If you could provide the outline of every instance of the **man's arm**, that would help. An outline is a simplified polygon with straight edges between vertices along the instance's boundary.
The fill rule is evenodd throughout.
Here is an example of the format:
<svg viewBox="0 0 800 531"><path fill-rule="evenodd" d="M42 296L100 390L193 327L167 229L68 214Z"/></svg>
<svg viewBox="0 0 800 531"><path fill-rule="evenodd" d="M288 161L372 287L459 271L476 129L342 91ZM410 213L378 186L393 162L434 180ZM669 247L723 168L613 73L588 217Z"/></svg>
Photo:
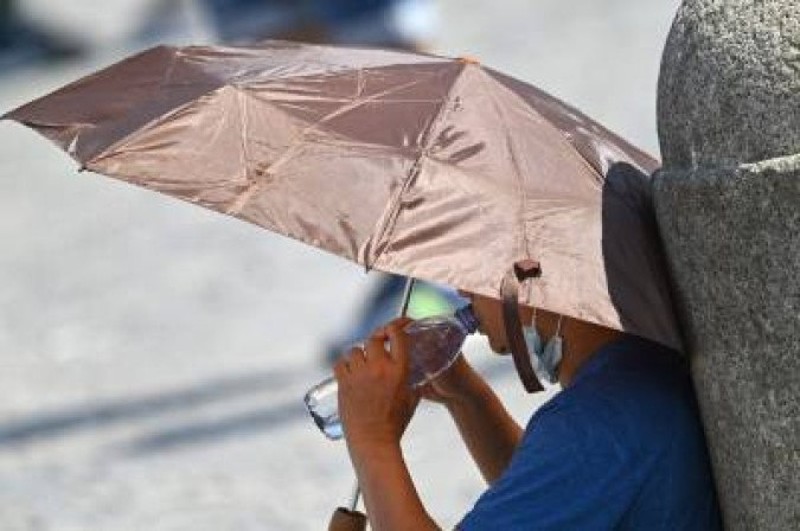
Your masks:
<svg viewBox="0 0 800 531"><path fill-rule="evenodd" d="M462 356L448 371L437 378L423 390L423 396L429 399L444 404L453 418L466 445L486 482L490 484L494 483L506 469L514 452L522 438L523 430L510 415L492 389L472 368Z"/></svg>
<svg viewBox="0 0 800 531"><path fill-rule="evenodd" d="M351 458L363 491L369 519L373 529L383 531L396 529L435 530L440 529L427 513L417 493L401 453L400 438L415 409L418 397L407 385L409 366L407 339L402 329L408 320L398 320L373 334L363 351L356 349L337 363L334 370L339 386L339 410ZM447 405L470 451L487 481L493 483L506 468L521 438L522 430L507 412L487 383L461 357L451 368L423 390L423 395ZM387 339L392 346L388 352L384 346Z"/></svg>
<svg viewBox="0 0 800 531"><path fill-rule="evenodd" d="M386 445L361 449L350 447L350 453L360 486L363 492L366 511L373 530L394 530L437 531L441 528L435 523L425 510L414 486L401 452L400 444Z"/></svg>
<svg viewBox="0 0 800 531"><path fill-rule="evenodd" d="M339 409L349 451L364 497L370 524L375 531L408 530L432 531L440 529L425 510L415 488L401 453L400 439L416 407L419 398L408 387L409 362L406 338L402 330L407 320L398 320L373 334L363 350L355 349L336 364L334 370L339 386ZM392 344L389 352L384 346L387 340Z"/></svg>

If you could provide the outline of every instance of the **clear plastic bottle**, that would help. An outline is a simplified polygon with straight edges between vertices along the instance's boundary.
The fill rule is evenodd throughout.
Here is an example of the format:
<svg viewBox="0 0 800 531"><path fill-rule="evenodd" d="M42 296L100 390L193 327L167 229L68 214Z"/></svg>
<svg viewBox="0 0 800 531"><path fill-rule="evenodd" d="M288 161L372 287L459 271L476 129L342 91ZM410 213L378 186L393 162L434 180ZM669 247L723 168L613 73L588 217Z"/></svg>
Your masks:
<svg viewBox="0 0 800 531"><path fill-rule="evenodd" d="M478 323L470 304L456 311L453 316L438 316L425 318L409 323L404 330L409 339L411 363L409 382L410 387L418 387L432 380L448 368L457 359L466 336L476 331ZM315 423L329 439L340 439L343 435L342 428L338 413L338 386L335 378L330 377L310 389L304 398L305 404Z"/></svg>

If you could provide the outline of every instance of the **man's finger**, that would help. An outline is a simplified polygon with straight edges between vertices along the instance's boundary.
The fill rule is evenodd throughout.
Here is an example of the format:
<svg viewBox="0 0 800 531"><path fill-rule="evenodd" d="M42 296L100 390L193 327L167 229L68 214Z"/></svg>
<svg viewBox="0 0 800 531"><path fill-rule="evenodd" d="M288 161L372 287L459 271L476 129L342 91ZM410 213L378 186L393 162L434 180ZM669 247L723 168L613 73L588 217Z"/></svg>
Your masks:
<svg viewBox="0 0 800 531"><path fill-rule="evenodd" d="M411 318L406 316L402 316L402 317L397 318L387 324L387 326L398 325L402 328L414 320L414 319Z"/></svg>
<svg viewBox="0 0 800 531"><path fill-rule="evenodd" d="M375 332L367 341L365 345L365 350L369 359L372 360L378 359L386 355L385 341L389 338L384 332Z"/></svg>
<svg viewBox="0 0 800 531"><path fill-rule="evenodd" d="M349 351L346 357L348 364L348 369L352 369L357 367L361 365L365 362L366 358L365 351L363 347L359 346L353 346Z"/></svg>
<svg viewBox="0 0 800 531"><path fill-rule="evenodd" d="M399 319L390 324L387 328L387 332L390 344L390 351L393 358L403 366L405 372L410 366L410 353L408 349L409 345L407 334L403 331L407 321Z"/></svg>
<svg viewBox="0 0 800 531"><path fill-rule="evenodd" d="M333 370L335 379L341 383L342 379L348 374L349 368L346 356L341 356L334 365Z"/></svg>

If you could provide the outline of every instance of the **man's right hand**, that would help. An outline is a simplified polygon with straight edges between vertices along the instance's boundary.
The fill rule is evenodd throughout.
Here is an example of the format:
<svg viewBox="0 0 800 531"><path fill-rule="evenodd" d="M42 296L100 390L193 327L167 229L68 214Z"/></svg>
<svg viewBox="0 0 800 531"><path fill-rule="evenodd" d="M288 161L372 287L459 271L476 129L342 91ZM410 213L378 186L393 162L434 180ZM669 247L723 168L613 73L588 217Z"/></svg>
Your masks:
<svg viewBox="0 0 800 531"><path fill-rule="evenodd" d="M450 367L436 378L420 388L420 396L428 400L449 406L468 400L476 394L476 381L482 380L480 376L469 364L462 353Z"/></svg>
<svg viewBox="0 0 800 531"><path fill-rule="evenodd" d="M460 433L486 481L491 484L500 476L507 466L522 436L522 429L507 412L492 389L461 355L449 369L421 388L419 393L422 397L445 405L456 424Z"/></svg>

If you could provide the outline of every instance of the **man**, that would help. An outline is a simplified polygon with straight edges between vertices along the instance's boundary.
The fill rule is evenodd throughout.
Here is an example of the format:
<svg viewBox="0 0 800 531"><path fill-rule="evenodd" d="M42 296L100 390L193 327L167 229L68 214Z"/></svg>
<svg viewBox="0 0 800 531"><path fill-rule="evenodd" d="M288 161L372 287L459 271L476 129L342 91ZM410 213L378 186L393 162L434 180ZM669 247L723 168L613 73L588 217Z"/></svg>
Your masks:
<svg viewBox="0 0 800 531"><path fill-rule="evenodd" d="M466 531L476 529L580 529L713 530L721 527L705 443L685 362L676 352L638 337L538 310L535 324L546 339L561 331L564 351L556 373L564 390L535 413L525 430L518 426L483 379L462 358L446 373L427 386L421 394L446 406L489 487L457 528ZM398 320L375 332L362 350L354 350L339 362L334 370L339 383L339 406L348 446L374 530L439 530L423 507L402 457L399 441L419 398L405 385L408 366L406 339L402 331L405 320ZM471 299L483 333L496 353L508 351L500 301L466 293ZM532 322L532 309L521 308L522 322Z"/></svg>

